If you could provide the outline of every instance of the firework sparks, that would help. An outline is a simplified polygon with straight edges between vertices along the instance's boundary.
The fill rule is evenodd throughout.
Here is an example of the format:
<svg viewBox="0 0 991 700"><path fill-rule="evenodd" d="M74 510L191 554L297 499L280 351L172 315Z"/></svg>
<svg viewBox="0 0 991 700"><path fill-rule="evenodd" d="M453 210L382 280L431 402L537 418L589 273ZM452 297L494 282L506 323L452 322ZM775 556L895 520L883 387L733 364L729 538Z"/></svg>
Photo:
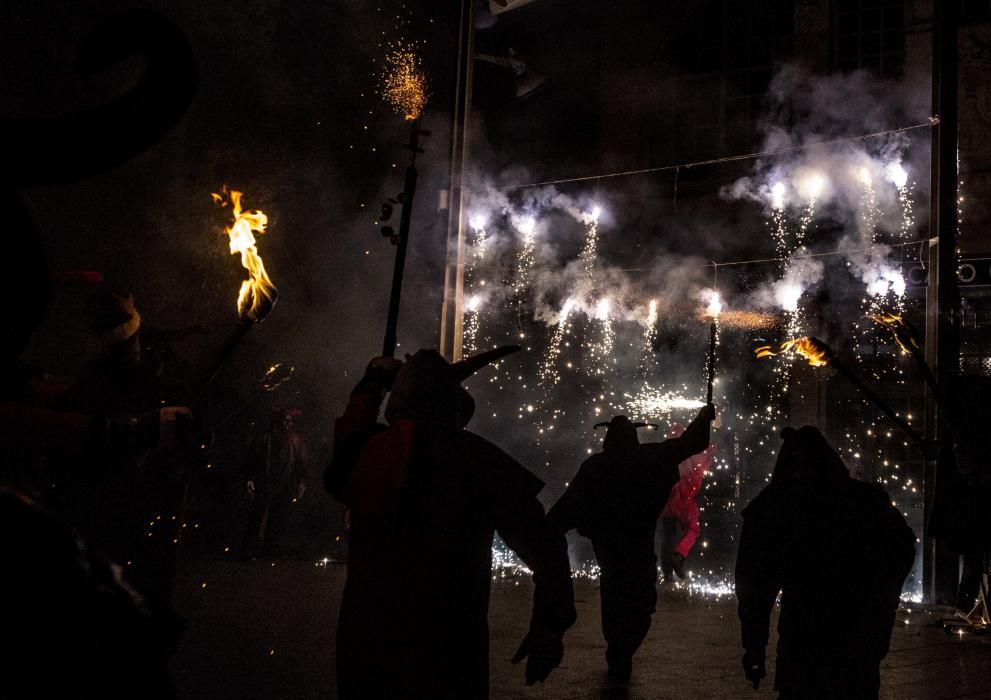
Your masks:
<svg viewBox="0 0 991 700"><path fill-rule="evenodd" d="M574 300L568 299L560 312L559 319L544 356L539 375L542 383L552 386L557 384L560 380L560 371L557 364L565 338L570 332L570 325L568 318L575 304Z"/></svg>
<svg viewBox="0 0 991 700"><path fill-rule="evenodd" d="M429 83L420 57L413 46L402 42L396 42L385 58L385 70L381 78L381 96L399 114L407 120L419 119L426 105L429 95Z"/></svg>
<svg viewBox="0 0 991 700"><path fill-rule="evenodd" d="M514 284L514 291L516 295L520 295L529 287L530 275L535 263L536 239L536 222L531 216L517 221L516 226L522 237L522 244L517 259L517 269Z"/></svg>
<svg viewBox="0 0 991 700"><path fill-rule="evenodd" d="M624 394L625 402L625 407L632 415L647 417L663 414L682 409L696 409L704 407L704 402L694 399L689 399L676 392L653 387L645 383L643 389L637 395Z"/></svg>

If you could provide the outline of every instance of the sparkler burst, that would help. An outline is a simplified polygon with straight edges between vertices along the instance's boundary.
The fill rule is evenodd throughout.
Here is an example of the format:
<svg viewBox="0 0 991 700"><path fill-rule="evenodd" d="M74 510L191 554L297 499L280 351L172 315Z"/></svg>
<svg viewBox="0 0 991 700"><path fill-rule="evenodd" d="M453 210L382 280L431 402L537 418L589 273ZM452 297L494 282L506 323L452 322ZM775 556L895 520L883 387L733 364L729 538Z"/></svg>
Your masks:
<svg viewBox="0 0 991 700"><path fill-rule="evenodd" d="M385 69L381 77L381 96L395 111L409 121L419 119L423 112L429 97L429 82L415 44L399 41L392 44L385 58Z"/></svg>

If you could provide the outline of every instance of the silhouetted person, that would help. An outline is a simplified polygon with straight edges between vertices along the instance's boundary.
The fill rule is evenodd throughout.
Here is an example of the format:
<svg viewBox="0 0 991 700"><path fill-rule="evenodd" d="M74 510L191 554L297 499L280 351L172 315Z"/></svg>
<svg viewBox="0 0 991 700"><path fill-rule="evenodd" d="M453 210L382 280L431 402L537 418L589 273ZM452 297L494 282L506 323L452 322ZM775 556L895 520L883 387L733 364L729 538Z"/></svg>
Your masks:
<svg viewBox="0 0 991 700"><path fill-rule="evenodd" d="M736 590L743 642L745 675L756 687L765 674L765 650L769 634L769 619L777 594L781 592L775 685L781 698L844 699L877 698L880 685L879 664L887 653L902 585L915 560L915 536L882 487L852 479L841 459L816 428L807 426L797 430L786 428L771 481L743 511L744 520L736 567ZM841 582L829 572L844 572Z"/></svg>
<svg viewBox="0 0 991 700"><path fill-rule="evenodd" d="M302 497L305 490L309 456L300 427L302 412L298 407L272 410L269 430L254 441L246 465L245 474L252 501L242 551L244 557L275 554L287 524L291 507Z"/></svg>
<svg viewBox="0 0 991 700"><path fill-rule="evenodd" d="M40 497L45 506L86 539L88 545L123 569L125 580L159 605L170 605L176 565L176 541L179 537L178 511L182 492L182 461L172 458L175 432L191 415L188 408L162 405L158 377L142 356L141 319L131 295L118 294L103 286L95 293L95 310L92 329L98 336L100 351L78 380L52 399L51 405L63 411L91 415L128 428L130 440L105 449L93 450L76 459L51 459L51 487Z"/></svg>
<svg viewBox="0 0 991 700"><path fill-rule="evenodd" d="M654 535L658 516L679 477L678 464L708 447L710 437L710 424L715 416L715 409L710 405L702 408L697 417L680 436L659 443L639 444L636 432L638 426L622 415L596 427L608 425L602 452L592 455L582 465L566 491L548 513L548 518L564 533L574 528L591 540L600 571L602 627L608 645L606 655L610 675L619 680L628 680L632 670L632 657L647 634L656 603L657 563L654 547Z"/></svg>
<svg viewBox="0 0 991 700"><path fill-rule="evenodd" d="M335 424L334 459L324 476L328 490L349 508L351 528L347 576L337 634L337 677L340 698L437 698L462 700L488 697L488 642L487 617L491 575L491 548L495 530L534 572L534 602L529 631L513 661L527 658L526 683L544 680L563 658L563 634L576 618L565 537L548 522L537 495L544 484L489 441L465 430L475 405L459 382L488 362L514 349L500 349L451 365L434 350L420 350L403 364L391 358L374 358L354 391L343 416ZM384 411L388 426L376 423L380 405L390 386L392 391Z"/></svg>
<svg viewBox="0 0 991 700"><path fill-rule="evenodd" d="M711 465L712 457L712 447L703 452L693 456L679 464L679 480L672 489L669 497L660 515L662 530L660 558L661 569L666 583L673 583L675 574L684 581L687 577L684 567L684 563L698 539L701 532L699 510L696 500L703 480ZM681 432L680 426L672 426L672 437Z"/></svg>

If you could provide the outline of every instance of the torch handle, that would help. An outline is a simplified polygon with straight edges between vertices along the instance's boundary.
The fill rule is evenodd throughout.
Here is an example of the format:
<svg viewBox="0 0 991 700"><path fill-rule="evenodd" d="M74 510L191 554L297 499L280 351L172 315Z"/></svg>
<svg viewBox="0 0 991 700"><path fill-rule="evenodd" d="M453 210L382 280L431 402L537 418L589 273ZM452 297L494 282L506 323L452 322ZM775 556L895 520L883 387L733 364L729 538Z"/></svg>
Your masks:
<svg viewBox="0 0 991 700"><path fill-rule="evenodd" d="M216 356L214 361L197 386L192 399L188 404L190 408L195 407L203 398L207 389L229 357L242 339L254 324L249 320L241 319L225 340Z"/></svg>
<svg viewBox="0 0 991 700"><path fill-rule="evenodd" d="M717 328L715 320L713 320L710 325L709 351L707 361L707 393L706 404L712 404L715 367L715 355Z"/></svg>
<svg viewBox="0 0 991 700"><path fill-rule="evenodd" d="M885 402L858 377L851 372L843 363L834 357L830 357L829 364L849 381L876 407L897 427L918 446L924 446L922 438L915 430L899 417L895 413Z"/></svg>
<svg viewBox="0 0 991 700"><path fill-rule="evenodd" d="M403 278L412 210L413 199L416 191L417 173L415 162L411 162L406 171L403 198L396 256L395 260L388 315L382 355L389 358L394 355L397 339L397 328ZM411 144L414 149L414 159L416 152L415 148L417 133L415 122L412 129Z"/></svg>

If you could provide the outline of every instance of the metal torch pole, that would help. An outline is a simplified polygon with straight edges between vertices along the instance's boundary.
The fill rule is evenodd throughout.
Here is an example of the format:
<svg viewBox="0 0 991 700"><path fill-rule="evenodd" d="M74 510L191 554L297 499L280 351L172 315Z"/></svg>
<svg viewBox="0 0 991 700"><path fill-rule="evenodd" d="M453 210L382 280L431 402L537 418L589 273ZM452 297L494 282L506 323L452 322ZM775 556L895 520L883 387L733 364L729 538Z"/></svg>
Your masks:
<svg viewBox="0 0 991 700"><path fill-rule="evenodd" d="M402 208L388 314L387 324L383 346L382 356L390 357L394 355L397 339L397 328L402 286L412 209L417 180L415 161L418 150L418 140L419 134L418 119L411 122L409 143L407 147L411 152L411 161L405 173L405 183L402 195Z"/></svg>
<svg viewBox="0 0 991 700"><path fill-rule="evenodd" d="M708 364L707 381L707 396L706 403L712 405L715 364L715 354L717 330L716 322L714 318L710 324L710 331L709 350L707 364Z"/></svg>

